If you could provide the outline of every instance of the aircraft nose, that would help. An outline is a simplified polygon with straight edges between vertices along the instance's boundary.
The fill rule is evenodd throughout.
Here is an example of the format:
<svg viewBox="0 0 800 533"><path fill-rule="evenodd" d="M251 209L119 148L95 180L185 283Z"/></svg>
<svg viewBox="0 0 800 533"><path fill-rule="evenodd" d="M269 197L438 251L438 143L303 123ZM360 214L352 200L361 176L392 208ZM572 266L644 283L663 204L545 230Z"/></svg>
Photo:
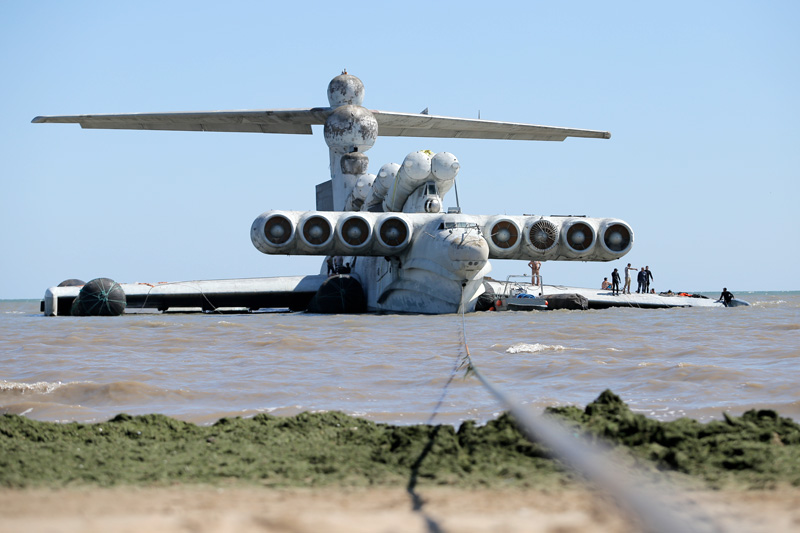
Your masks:
<svg viewBox="0 0 800 533"><path fill-rule="evenodd" d="M484 267L489 258L489 249L485 239L479 236L474 236L466 235L462 243L460 239L452 243L448 252L448 257L452 263L456 268L456 273L465 278L470 278Z"/></svg>

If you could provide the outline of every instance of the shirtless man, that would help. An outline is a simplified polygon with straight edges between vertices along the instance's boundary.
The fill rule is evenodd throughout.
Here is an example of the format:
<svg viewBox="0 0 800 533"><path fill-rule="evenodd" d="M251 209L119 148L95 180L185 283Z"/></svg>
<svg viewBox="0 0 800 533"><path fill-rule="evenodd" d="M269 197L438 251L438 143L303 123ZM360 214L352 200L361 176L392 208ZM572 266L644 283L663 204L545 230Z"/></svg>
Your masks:
<svg viewBox="0 0 800 533"><path fill-rule="evenodd" d="M528 264L532 271L531 283L538 286L541 282L540 274L539 273L541 265L541 261L530 261Z"/></svg>
<svg viewBox="0 0 800 533"><path fill-rule="evenodd" d="M625 282L623 288L623 294L631 294L630 290L631 280L631 276L630 271L637 271L637 268L632 268L630 263L628 263L625 269Z"/></svg>

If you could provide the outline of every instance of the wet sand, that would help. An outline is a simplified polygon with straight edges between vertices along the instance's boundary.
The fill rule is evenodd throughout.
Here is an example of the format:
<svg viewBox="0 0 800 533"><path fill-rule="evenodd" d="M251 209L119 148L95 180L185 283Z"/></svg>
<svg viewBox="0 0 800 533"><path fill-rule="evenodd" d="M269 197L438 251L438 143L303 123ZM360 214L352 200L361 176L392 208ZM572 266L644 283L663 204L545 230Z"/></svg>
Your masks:
<svg viewBox="0 0 800 533"><path fill-rule="evenodd" d="M639 530L612 502L582 488L557 490L523 489L502 490L435 488L418 491L424 503L420 511L414 511L412 498L404 488L351 489L332 488L314 489L224 488L188 486L176 486L169 488L140 488L0 489L0 532L39 531L73 533L158 531L163 532L318 532L416 532L439 531L479 532L631 532ZM690 493L690 500L702 506L725 531L796 531L800 526L800 488L766 491L703 491Z"/></svg>

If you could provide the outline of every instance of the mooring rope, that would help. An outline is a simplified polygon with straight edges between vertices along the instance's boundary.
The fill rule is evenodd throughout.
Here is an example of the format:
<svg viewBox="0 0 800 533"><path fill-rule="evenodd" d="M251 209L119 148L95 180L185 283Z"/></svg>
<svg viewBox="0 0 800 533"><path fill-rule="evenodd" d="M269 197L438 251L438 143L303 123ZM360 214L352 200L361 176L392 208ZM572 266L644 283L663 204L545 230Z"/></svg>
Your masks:
<svg viewBox="0 0 800 533"><path fill-rule="evenodd" d="M143 303L142 302L141 308L145 308L146 305L152 291L156 288L171 285L182 285L187 286L198 291L202 297L208 304L211 312L222 314L218 309L209 299L201 287L193 285L188 282L167 282L165 283L160 283L157 285L145 284L150 286L150 289L148 290Z"/></svg>
<svg viewBox="0 0 800 533"><path fill-rule="evenodd" d="M443 388L440 396L426 424L431 425L445 399L449 387L459 371L467 365L469 360L469 351L466 336L466 328L464 310L464 291L465 285L461 286L460 306L462 323L460 331L461 335L459 342L459 346L464 348L463 352L460 350L458 355L455 359L451 373Z"/></svg>
<svg viewBox="0 0 800 533"><path fill-rule="evenodd" d="M458 357L455 361L452 371L448 379L443 388L440 396L429 418L426 423L428 425L432 424L433 421L437 414L439 409L444 401L449 387L458 372L463 366L464 362L464 358Z"/></svg>
<svg viewBox="0 0 800 533"><path fill-rule="evenodd" d="M608 492L616 501L639 519L644 531L656 533L671 533L676 532L695 533L720 531L719 527L697 507L690 509L688 504L680 505L678 493L661 488L657 491L646 486L647 481L624 473L623 468L615 468L614 461L609 451L575 436L560 424L521 407L522 403L514 399L489 380L477 367L471 357L466 337L465 309L463 304L464 290L462 285L461 320L462 324L461 337L464 352L457 357L453 372L445 387L430 419L433 419L444 398L448 387L459 369L465 368L465 377L473 376L511 413L520 432L529 440L544 445L553 455L582 476Z"/></svg>

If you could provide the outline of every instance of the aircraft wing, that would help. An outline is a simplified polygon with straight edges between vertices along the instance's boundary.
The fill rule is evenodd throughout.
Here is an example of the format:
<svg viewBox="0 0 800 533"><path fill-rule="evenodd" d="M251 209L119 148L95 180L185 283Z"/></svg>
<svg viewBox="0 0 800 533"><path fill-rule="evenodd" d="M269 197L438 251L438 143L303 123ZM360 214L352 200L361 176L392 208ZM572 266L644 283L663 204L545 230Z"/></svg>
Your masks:
<svg viewBox="0 0 800 533"><path fill-rule="evenodd" d="M78 123L82 128L97 129L120 129L186 131L239 132L301 134L312 134L311 125L323 125L332 110L328 108L306 108L300 109L255 110L231 111L189 112L78 115L64 116L38 116L33 119L32 123Z"/></svg>
<svg viewBox="0 0 800 533"><path fill-rule="evenodd" d="M379 125L379 136L401 136L424 137L523 140L562 141L567 137L582 137L610 139L611 133L603 131L566 128L528 124L474 119L469 119L421 114L412 114L371 110Z"/></svg>
<svg viewBox="0 0 800 533"><path fill-rule="evenodd" d="M197 310L221 310L244 307L249 309L272 308L288 308L294 310L304 310L323 282L327 279L327 275L284 276L282 277L187 281L151 284L147 283L121 283L120 286L125 294L128 309L150 308L163 310L179 308ZM51 287L45 293L43 312L46 316L69 315L72 303L79 294L81 286Z"/></svg>
<svg viewBox="0 0 800 533"><path fill-rule="evenodd" d="M295 109L152 113L75 115L65 116L36 116L32 123L78 123L82 128L187 131L238 132L300 134L312 134L311 125L324 125L327 118L332 112L332 108L305 108ZM568 137L610 138L610 133L605 131L566 128L507 122L371 110L378 123L378 136L393 136L489 139L560 141Z"/></svg>

